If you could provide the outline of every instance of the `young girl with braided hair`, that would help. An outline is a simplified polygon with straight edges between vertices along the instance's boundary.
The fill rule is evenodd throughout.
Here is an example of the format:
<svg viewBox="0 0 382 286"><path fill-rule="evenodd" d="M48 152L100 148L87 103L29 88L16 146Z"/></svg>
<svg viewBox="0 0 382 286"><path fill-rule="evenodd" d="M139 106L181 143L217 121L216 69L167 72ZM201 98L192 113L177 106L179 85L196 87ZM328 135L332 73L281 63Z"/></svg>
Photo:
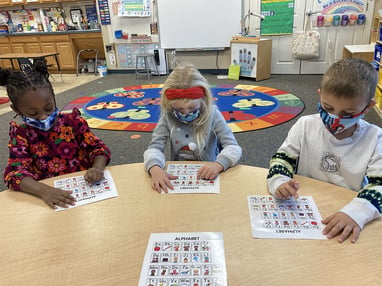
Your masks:
<svg viewBox="0 0 382 286"><path fill-rule="evenodd" d="M241 157L242 151L221 113L213 103L213 99L208 82L193 65L183 65L174 69L165 82L162 89L161 104L161 116L152 136L152 140L144 154L144 162L145 168L152 177L152 188L159 192L174 188L170 180L177 178L165 172L165 156L164 152L167 140L170 140L170 160L180 161L184 160L207 161L197 173L198 179L206 179L211 180L216 178L218 174L235 165Z"/></svg>
<svg viewBox="0 0 382 286"><path fill-rule="evenodd" d="M0 85L5 86L11 102L11 108L16 112L16 116L20 116L23 122L19 124L14 121L10 122L9 158L4 173L4 180L9 189L25 192L39 197L49 206L54 209L58 206L65 207L75 204L75 200L69 191L52 187L40 182L42 179L83 170L87 170L84 177L87 182L92 183L99 181L103 178L103 170L110 160L110 150L98 137L93 134L86 122L80 115L79 110L75 108L71 113L63 114L59 113L56 103L53 88L48 78L49 74L46 66L42 60L35 64L32 70L24 72L14 72L10 70L0 69Z"/></svg>

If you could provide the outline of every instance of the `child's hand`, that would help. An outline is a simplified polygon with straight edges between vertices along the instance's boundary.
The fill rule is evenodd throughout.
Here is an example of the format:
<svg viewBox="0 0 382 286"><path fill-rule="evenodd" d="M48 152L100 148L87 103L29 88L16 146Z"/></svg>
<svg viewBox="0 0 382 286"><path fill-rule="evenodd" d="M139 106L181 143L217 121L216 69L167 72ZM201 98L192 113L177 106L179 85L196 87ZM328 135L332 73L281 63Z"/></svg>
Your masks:
<svg viewBox="0 0 382 286"><path fill-rule="evenodd" d="M275 195L277 198L284 199L288 199L292 197L297 198L299 197L297 193L298 189L299 189L299 185L298 181L292 179L287 182L280 185L277 189L275 193Z"/></svg>
<svg viewBox="0 0 382 286"><path fill-rule="evenodd" d="M93 168L89 168L84 175L84 180L90 184L95 183L101 181L104 177L103 172L104 171L98 168L92 167Z"/></svg>
<svg viewBox="0 0 382 286"><path fill-rule="evenodd" d="M168 192L168 188L172 190L174 189L174 188L170 180L176 179L179 177L170 174L158 166L154 166L150 168L149 173L151 174L152 180L152 189L160 193L162 189L166 194Z"/></svg>
<svg viewBox="0 0 382 286"><path fill-rule="evenodd" d="M351 217L346 214L342 212L338 212L322 220L322 223L327 225L326 226L323 231L323 235L327 235L328 240L338 235L340 235L337 241L341 243L346 240L350 236L351 243L355 243L358 239L361 230L359 226Z"/></svg>
<svg viewBox="0 0 382 286"><path fill-rule="evenodd" d="M214 179L219 175L219 173L223 171L224 169L222 165L218 163L214 162L207 162L200 168L197 174L197 179L213 180Z"/></svg>
<svg viewBox="0 0 382 286"><path fill-rule="evenodd" d="M42 190L41 195L42 200L50 207L54 209L56 209L58 205L59 206L67 209L68 205L74 205L76 201L71 195L72 191L68 191L48 186Z"/></svg>

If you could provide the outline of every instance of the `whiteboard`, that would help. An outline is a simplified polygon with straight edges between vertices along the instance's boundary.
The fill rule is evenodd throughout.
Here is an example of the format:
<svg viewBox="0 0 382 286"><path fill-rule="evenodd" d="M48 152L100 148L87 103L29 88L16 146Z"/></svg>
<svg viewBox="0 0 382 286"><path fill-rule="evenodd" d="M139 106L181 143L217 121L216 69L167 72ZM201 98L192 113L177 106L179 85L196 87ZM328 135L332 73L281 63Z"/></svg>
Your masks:
<svg viewBox="0 0 382 286"><path fill-rule="evenodd" d="M195 49L218 48L229 47L232 36L240 33L241 29L240 23L242 16L242 0L157 0L157 11L159 30L159 36L161 48L170 49Z"/></svg>

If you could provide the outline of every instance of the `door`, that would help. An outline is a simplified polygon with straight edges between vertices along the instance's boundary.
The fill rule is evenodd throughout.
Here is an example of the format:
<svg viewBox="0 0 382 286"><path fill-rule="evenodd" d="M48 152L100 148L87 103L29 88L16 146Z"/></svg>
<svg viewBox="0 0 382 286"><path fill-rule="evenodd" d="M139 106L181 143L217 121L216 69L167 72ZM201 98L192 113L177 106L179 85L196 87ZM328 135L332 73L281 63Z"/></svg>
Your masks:
<svg viewBox="0 0 382 286"><path fill-rule="evenodd" d="M10 0L0 0L0 6L9 6L11 4Z"/></svg>
<svg viewBox="0 0 382 286"><path fill-rule="evenodd" d="M25 43L26 52L29 53L40 53L41 51L40 44L38 43Z"/></svg>
<svg viewBox="0 0 382 286"><path fill-rule="evenodd" d="M363 7L366 20L363 25L356 25L321 27L317 27L317 17L321 13L315 13L310 16L306 16L308 12L321 12L323 3L329 1L318 1L312 0L300 1L294 0L293 31L303 30L304 24L307 17L313 23L313 29L320 32L320 56L318 59L306 60L298 60L294 58L291 52L293 35L269 36L262 36L260 37L272 39L272 49L271 74L323 74L331 63L342 58L343 48L344 45L360 44L367 44L370 40L370 33L374 12L374 0L359 0L364 3ZM256 36L260 35L260 21L252 21L254 33ZM261 5L261 0L255 0L257 9L251 9L252 12L259 13Z"/></svg>
<svg viewBox="0 0 382 286"><path fill-rule="evenodd" d="M317 27L317 15L313 15L310 17L313 24L313 29L314 29L320 32L320 58L313 60L302 61L301 64L300 74L323 74L331 64L336 61L342 59L344 45L368 44L370 41L371 28L374 16L374 0L365 0L359 2L364 2L364 13L366 17L366 21L362 25L356 24L352 25L348 24L344 26L340 24L339 26L321 27ZM320 1L308 1L311 5L307 7L307 11L322 11L322 6L318 6ZM345 13L337 15L340 17L351 14L352 13Z"/></svg>
<svg viewBox="0 0 382 286"><path fill-rule="evenodd" d="M0 45L0 54L4 55L5 54L12 53L12 52L10 44L2 43ZM11 68L11 60L5 59L7 60L0 60L0 67L3 68Z"/></svg>
<svg viewBox="0 0 382 286"><path fill-rule="evenodd" d="M42 52L47 53L53 53L57 52L56 43L50 43L44 42L40 44L41 46ZM47 57L46 60L48 65L53 65L53 67L56 63L54 57ZM56 69L57 71L57 68Z"/></svg>
<svg viewBox="0 0 382 286"><path fill-rule="evenodd" d="M58 53L59 51L59 62L62 70L72 70L76 68L76 64L74 55L72 45L69 41L68 43L62 42L64 43L56 43L57 51Z"/></svg>

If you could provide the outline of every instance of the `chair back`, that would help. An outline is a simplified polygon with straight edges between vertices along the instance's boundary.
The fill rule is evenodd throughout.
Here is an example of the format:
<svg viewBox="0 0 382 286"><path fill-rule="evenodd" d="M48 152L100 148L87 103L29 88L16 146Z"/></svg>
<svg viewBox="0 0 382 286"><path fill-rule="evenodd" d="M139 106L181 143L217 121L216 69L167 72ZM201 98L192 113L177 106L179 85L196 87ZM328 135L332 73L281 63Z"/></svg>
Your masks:
<svg viewBox="0 0 382 286"><path fill-rule="evenodd" d="M33 64L30 59L26 58L20 58L19 60L18 58L18 63L21 71L25 72L28 71L32 70Z"/></svg>

